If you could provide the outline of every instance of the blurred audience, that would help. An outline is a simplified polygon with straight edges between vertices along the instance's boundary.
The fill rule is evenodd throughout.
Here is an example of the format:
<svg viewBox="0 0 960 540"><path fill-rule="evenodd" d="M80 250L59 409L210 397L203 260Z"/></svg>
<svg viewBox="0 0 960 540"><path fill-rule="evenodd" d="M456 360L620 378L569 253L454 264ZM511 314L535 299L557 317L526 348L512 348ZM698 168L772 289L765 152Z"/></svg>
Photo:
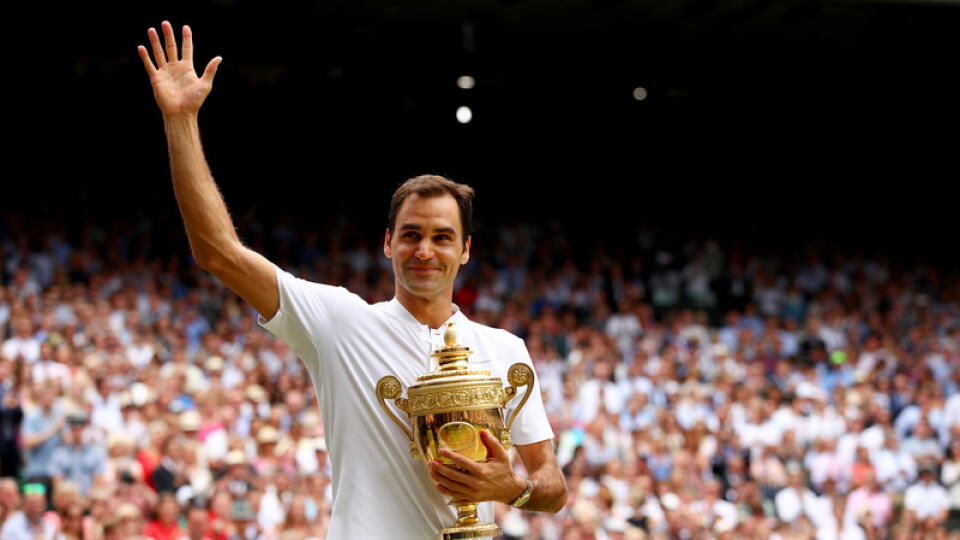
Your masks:
<svg viewBox="0 0 960 540"><path fill-rule="evenodd" d="M473 320L508 330L525 339L538 371L545 405L556 435L556 451L570 487L567 507L555 516L497 506L504 538L539 540L649 538L960 538L960 281L955 270L814 244L778 253L710 240L677 243L675 236L644 228L626 245L573 244L560 225L513 223L475 238L471 262L458 279L455 301ZM163 228L144 220L72 227L4 214L0 238L0 539L323 539L331 507L329 459L312 386L299 360L284 344L259 328L251 308L190 262L187 246L155 244ZM305 279L345 286L371 303L390 299L394 290L389 264L348 225L311 227L283 217L271 228L244 213L238 221L242 236L280 265Z"/></svg>

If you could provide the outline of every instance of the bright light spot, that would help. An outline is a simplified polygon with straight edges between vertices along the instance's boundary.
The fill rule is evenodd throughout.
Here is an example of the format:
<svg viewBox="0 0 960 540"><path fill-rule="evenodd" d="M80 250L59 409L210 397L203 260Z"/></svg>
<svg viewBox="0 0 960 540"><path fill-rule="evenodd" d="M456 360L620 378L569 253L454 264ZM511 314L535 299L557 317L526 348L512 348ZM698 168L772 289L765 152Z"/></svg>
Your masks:
<svg viewBox="0 0 960 540"><path fill-rule="evenodd" d="M466 106L462 106L457 109L456 116L458 121L463 124L469 123L472 119L472 112L470 108Z"/></svg>
<svg viewBox="0 0 960 540"><path fill-rule="evenodd" d="M647 90L643 87L638 87L634 89L633 94L634 99L638 101L642 101L646 99L648 95Z"/></svg>
<svg viewBox="0 0 960 540"><path fill-rule="evenodd" d="M464 75L457 78L457 84L459 88L467 90L472 89L475 85L475 80L472 76Z"/></svg>

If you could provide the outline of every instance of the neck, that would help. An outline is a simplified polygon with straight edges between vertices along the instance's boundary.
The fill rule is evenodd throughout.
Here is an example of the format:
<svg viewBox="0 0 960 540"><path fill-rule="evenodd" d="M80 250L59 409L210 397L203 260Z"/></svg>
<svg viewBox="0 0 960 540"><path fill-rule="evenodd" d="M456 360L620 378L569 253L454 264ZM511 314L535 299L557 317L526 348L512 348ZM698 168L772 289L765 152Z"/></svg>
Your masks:
<svg viewBox="0 0 960 540"><path fill-rule="evenodd" d="M397 289L397 300L420 322L427 325L432 329L438 328L451 317L454 312L452 302L452 290L450 294L440 295L430 299L426 299L412 294L398 286Z"/></svg>

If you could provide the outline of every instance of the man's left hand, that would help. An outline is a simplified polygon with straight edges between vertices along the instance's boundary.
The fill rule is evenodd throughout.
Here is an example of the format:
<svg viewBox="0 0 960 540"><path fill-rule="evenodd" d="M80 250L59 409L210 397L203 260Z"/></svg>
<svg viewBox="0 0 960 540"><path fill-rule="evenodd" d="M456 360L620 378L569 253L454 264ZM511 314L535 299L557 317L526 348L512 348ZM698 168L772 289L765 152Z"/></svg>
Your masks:
<svg viewBox="0 0 960 540"><path fill-rule="evenodd" d="M478 502L494 500L508 504L517 498L526 488L526 482L513 471L508 453L496 438L486 429L480 429L480 436L488 451L488 456L486 462L476 462L460 454L444 448L439 449L440 455L453 461L460 469L445 464L435 459L429 465L429 475L437 485L437 489L445 495L453 497L452 502Z"/></svg>

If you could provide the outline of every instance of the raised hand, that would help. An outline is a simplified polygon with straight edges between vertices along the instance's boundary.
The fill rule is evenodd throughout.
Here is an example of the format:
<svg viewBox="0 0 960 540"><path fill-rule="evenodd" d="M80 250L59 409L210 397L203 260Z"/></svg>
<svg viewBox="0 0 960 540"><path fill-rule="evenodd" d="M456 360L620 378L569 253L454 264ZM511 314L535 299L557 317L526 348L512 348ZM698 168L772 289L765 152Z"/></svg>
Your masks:
<svg viewBox="0 0 960 540"><path fill-rule="evenodd" d="M193 64L193 48L192 33L189 26L184 25L182 33L182 57L178 57L177 45L171 24L164 20L161 27L164 34L165 50L161 45L155 28L149 28L148 35L156 65L151 60L146 47L142 45L137 48L150 79L156 101L162 113L165 117L187 114L195 115L211 89L214 77L222 58L218 56L214 58L207 64L202 76L198 77Z"/></svg>

